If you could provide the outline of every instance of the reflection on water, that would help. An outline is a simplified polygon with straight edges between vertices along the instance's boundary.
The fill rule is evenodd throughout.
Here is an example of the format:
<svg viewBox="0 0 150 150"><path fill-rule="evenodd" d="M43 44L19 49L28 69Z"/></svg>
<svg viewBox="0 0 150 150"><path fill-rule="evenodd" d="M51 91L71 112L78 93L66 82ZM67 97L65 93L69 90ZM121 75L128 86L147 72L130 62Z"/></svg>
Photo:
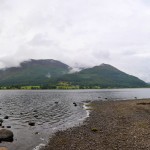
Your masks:
<svg viewBox="0 0 150 150"><path fill-rule="evenodd" d="M14 133L15 137L15 141L12 143L0 143L0 146L6 146L12 150L31 150L37 145L41 143L46 143L49 135L59 129L64 129L64 128L73 126L75 124L79 124L86 115L86 113L83 109L83 101L104 100L107 98L107 100L117 100L134 99L135 97L140 98L150 98L150 89L116 89L114 90L72 90L68 91L62 90L49 90L27 91L19 91L15 90L5 91L0 91L0 118L2 118L7 114L10 118L7 120L5 120L3 125L6 126L11 125L11 129ZM30 127L28 124L29 121L33 121L36 125L34 127ZM73 104L73 101L77 103L76 108Z"/></svg>

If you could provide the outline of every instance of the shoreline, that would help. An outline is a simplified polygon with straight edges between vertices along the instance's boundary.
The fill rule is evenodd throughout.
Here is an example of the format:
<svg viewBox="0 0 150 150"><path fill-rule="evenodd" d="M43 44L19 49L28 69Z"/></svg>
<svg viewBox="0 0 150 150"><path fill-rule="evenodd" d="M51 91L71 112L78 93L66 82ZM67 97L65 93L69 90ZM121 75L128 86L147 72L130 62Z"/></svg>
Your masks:
<svg viewBox="0 0 150 150"><path fill-rule="evenodd" d="M84 122L81 126L70 128L64 131L59 131L54 134L50 139L48 145L43 149L46 150L92 150L96 149L100 150L111 149L123 149L121 150L134 149L138 150L145 149L150 149L150 139L149 141L150 129L149 127L150 123L150 99L143 99L139 100L135 100L113 101L99 101L91 102L90 107L91 111L88 118Z"/></svg>
<svg viewBox="0 0 150 150"><path fill-rule="evenodd" d="M86 115L84 117L80 118L78 118L76 122L75 122L73 126L71 124L71 127L67 127L63 128L65 127L58 129L57 130L57 131L52 133L49 137L52 138L56 133L60 131L65 132L66 130L81 126L83 125L83 124L89 116L90 112L89 107L88 106L91 101L84 101L86 102L82 102L82 108L86 113ZM45 150L45 146L47 146L46 142L44 145L44 143L40 143L40 144L33 148L33 150ZM48 140L49 142L49 139Z"/></svg>

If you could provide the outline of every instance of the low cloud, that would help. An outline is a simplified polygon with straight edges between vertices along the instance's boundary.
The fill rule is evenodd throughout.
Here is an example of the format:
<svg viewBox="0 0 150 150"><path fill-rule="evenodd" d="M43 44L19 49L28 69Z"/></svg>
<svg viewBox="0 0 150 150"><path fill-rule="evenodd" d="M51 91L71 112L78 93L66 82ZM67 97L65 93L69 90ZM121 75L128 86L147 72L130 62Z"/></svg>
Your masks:
<svg viewBox="0 0 150 150"><path fill-rule="evenodd" d="M138 0L134 1L128 0L114 0L116 1L108 0L103 1L101 0L54 0L43 0L21 0L23 1L15 0L0 0L0 51L1 55L0 60L0 68L15 66L18 66L20 62L30 59L54 59L59 60L69 65L74 68L87 67L91 67L95 65L99 65L102 63L109 63L130 74L135 75L146 81L150 81L149 68L148 70L150 55L149 51L150 47L149 38L150 40L150 2L147 0Z"/></svg>

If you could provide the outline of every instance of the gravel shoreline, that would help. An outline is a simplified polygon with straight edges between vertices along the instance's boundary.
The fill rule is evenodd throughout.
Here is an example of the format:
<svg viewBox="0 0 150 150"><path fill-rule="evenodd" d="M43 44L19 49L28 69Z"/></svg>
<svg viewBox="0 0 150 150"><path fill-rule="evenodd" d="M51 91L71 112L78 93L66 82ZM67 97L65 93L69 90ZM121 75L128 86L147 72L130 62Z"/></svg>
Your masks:
<svg viewBox="0 0 150 150"><path fill-rule="evenodd" d="M98 101L90 103L91 111L90 115L81 126L68 129L64 131L59 131L51 137L49 142L45 149L46 150L149 150L150 148L150 100L146 99L147 100L137 100L115 101Z"/></svg>

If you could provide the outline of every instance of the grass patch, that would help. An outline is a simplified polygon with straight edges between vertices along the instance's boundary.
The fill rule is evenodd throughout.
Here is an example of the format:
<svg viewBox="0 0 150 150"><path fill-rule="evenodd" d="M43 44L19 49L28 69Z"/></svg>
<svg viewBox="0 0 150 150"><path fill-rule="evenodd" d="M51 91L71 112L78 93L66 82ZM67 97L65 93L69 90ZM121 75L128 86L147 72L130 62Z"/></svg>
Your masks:
<svg viewBox="0 0 150 150"><path fill-rule="evenodd" d="M99 130L96 128L92 128L91 131L96 132Z"/></svg>

